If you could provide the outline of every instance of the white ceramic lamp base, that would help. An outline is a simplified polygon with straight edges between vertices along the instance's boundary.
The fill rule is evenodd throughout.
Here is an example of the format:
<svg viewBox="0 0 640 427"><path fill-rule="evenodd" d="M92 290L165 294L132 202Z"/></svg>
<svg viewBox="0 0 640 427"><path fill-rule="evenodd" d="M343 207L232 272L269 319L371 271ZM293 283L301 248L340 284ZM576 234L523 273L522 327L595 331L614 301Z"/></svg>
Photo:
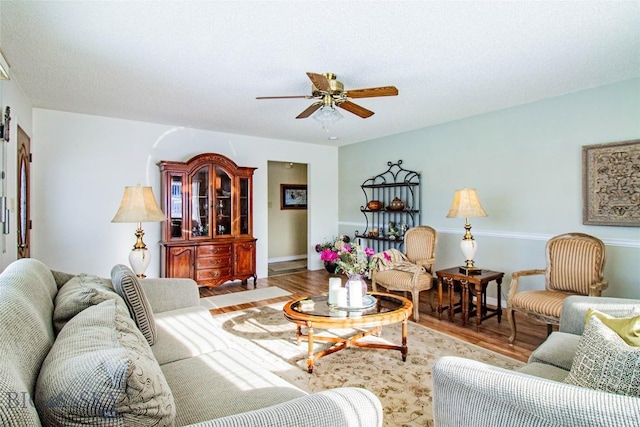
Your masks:
<svg viewBox="0 0 640 427"><path fill-rule="evenodd" d="M142 278L146 277L144 273L149 265L151 258L150 252L145 248L143 249L134 249L130 252L129 257L129 262L133 270L137 277Z"/></svg>
<svg viewBox="0 0 640 427"><path fill-rule="evenodd" d="M476 241L472 238L470 239L463 239L460 244L460 248L464 256L466 261L466 265L460 268L460 271L468 275L471 274L480 274L481 270L475 266L473 260L477 251L478 247Z"/></svg>

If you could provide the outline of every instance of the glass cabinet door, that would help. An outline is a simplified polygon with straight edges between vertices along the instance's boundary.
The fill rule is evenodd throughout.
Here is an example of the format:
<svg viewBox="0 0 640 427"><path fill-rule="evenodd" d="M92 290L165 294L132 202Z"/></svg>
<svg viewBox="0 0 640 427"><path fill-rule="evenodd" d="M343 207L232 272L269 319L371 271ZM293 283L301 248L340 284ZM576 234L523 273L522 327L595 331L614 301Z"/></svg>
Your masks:
<svg viewBox="0 0 640 427"><path fill-rule="evenodd" d="M170 191L169 210L169 239L184 239L183 233L184 229L183 192L182 194L183 184L183 179L181 175L172 175L170 178Z"/></svg>
<svg viewBox="0 0 640 427"><path fill-rule="evenodd" d="M209 208L210 204L209 195L209 167L202 167L192 176L191 183L192 200L191 213L191 232L193 237L205 236L209 236L210 225L209 218Z"/></svg>
<svg viewBox="0 0 640 427"><path fill-rule="evenodd" d="M249 179L245 178L240 178L239 183L239 191L240 195L239 200L240 234L250 234L249 214L251 210L249 194Z"/></svg>
<svg viewBox="0 0 640 427"><path fill-rule="evenodd" d="M233 211L232 206L232 178L222 169L216 166L215 191L216 196L215 209L215 223L216 221L215 235L219 236L230 235L232 234L232 215Z"/></svg>

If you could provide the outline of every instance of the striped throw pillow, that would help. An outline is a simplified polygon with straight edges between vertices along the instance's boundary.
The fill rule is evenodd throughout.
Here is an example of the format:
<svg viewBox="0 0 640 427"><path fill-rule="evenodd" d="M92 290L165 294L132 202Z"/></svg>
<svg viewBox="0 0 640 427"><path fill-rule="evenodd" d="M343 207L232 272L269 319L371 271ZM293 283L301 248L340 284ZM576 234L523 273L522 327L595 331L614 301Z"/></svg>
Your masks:
<svg viewBox="0 0 640 427"><path fill-rule="evenodd" d="M124 299L131 315L136 324L149 344L154 345L157 336L155 321L151 307L138 279L131 269L124 265L118 264L113 267L111 271L111 277L114 288L119 295Z"/></svg>

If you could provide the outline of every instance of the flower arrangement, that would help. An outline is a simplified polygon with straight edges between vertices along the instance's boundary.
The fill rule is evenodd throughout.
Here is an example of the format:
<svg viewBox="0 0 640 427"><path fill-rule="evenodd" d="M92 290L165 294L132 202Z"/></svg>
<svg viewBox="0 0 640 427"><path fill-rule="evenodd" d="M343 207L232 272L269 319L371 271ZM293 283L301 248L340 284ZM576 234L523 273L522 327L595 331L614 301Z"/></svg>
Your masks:
<svg viewBox="0 0 640 427"><path fill-rule="evenodd" d="M367 273L372 266L372 257L375 253L373 249L369 247L363 247L356 243L339 239L333 246L321 250L321 260L328 262L334 262L337 266L337 271L341 271L350 276L356 274L362 275Z"/></svg>
<svg viewBox="0 0 640 427"><path fill-rule="evenodd" d="M321 253L325 250L329 249L331 251L336 253L340 251L343 247L343 246L351 241L350 237L345 235L340 235L329 242L325 242L320 244L316 244L315 248L316 252Z"/></svg>

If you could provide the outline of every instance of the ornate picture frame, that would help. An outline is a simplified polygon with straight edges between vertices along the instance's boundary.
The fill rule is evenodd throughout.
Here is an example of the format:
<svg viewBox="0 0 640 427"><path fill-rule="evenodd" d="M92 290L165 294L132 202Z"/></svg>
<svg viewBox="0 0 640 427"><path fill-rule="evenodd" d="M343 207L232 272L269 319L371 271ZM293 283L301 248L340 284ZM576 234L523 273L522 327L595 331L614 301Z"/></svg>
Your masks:
<svg viewBox="0 0 640 427"><path fill-rule="evenodd" d="M303 184L281 184L281 210L290 209L307 209L307 185Z"/></svg>
<svg viewBox="0 0 640 427"><path fill-rule="evenodd" d="M640 139L619 142L582 146L583 179L583 225L630 226L640 226Z"/></svg>

